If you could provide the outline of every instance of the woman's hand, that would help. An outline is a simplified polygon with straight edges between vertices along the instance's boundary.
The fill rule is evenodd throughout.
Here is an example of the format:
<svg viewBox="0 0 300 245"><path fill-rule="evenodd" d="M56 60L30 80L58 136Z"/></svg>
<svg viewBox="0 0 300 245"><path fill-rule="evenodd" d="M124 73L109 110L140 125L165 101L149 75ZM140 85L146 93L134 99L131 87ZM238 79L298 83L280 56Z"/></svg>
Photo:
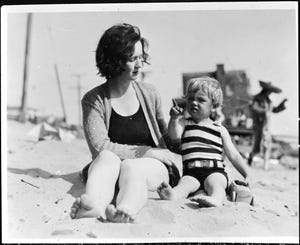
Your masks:
<svg viewBox="0 0 300 245"><path fill-rule="evenodd" d="M174 153L167 149L157 148L152 148L145 153L144 157L147 157L154 158L169 166L175 165L181 173L182 167L182 159L181 155Z"/></svg>

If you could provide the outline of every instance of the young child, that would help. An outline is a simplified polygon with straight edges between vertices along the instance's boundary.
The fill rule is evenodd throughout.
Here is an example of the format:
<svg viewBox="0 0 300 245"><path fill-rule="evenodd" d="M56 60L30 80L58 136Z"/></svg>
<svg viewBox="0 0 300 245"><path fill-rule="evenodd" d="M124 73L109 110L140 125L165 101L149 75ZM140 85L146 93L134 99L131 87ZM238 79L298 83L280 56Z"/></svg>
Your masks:
<svg viewBox="0 0 300 245"><path fill-rule="evenodd" d="M191 117L186 119L183 115L183 110L175 104L170 111L170 119L168 127L168 133L170 138L174 141L181 141L181 148L183 164L183 176L176 187L172 188L168 183L163 182L157 189L158 193L162 199L173 200L185 198L201 189L207 193L207 196L199 194L191 198L191 200L199 203L200 207L209 207L222 206L226 196L226 190L228 186L228 176L224 169L223 154L224 153L249 184L249 171L241 156L232 143L229 133L222 125L211 120L210 115L222 105L223 97L222 91L218 81L209 77L202 77L189 80L186 95L187 104L186 109Z"/></svg>

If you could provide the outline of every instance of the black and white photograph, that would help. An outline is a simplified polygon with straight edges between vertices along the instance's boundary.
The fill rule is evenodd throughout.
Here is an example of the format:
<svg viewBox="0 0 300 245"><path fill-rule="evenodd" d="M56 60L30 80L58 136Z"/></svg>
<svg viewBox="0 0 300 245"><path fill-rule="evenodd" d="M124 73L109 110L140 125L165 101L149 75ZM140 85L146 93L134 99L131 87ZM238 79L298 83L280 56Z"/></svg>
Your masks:
<svg viewBox="0 0 300 245"><path fill-rule="evenodd" d="M259 243L299 243L299 179L298 14L298 3L294 1L258 2L184 2L85 4L5 5L1 7L1 155L2 202L2 235L4 243L40 242L61 243L69 242L92 243L234 242Z"/></svg>

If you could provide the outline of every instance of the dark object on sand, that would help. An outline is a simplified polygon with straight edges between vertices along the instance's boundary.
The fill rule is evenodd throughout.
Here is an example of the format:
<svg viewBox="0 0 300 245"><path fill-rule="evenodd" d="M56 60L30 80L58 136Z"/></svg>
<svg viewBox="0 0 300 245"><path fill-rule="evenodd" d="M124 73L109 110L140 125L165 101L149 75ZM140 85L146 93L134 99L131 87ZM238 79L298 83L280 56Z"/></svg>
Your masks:
<svg viewBox="0 0 300 245"><path fill-rule="evenodd" d="M229 189L229 190L231 201L236 202L244 202L254 206L254 198L250 189L247 183L243 181L237 180L235 180L230 184Z"/></svg>
<svg viewBox="0 0 300 245"><path fill-rule="evenodd" d="M40 187L34 185L22 179L21 178L21 182L28 184L36 188L40 189Z"/></svg>

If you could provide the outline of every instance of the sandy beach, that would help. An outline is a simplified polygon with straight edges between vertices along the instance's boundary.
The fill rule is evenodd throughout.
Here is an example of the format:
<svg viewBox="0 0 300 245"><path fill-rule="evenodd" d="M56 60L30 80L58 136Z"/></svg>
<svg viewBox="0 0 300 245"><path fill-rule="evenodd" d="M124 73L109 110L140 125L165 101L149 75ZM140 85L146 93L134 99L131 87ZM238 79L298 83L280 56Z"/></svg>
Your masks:
<svg viewBox="0 0 300 245"><path fill-rule="evenodd" d="M194 203L188 200L172 201L160 200L156 192L150 194L150 199L133 224L117 224L99 221L95 218L88 218L77 220L72 220L69 215L70 208L76 197L80 196L84 189L78 174L84 165L90 161L90 154L84 139L75 139L69 142L65 142L57 140L47 140L35 142L27 138L27 132L35 126L29 123L23 124L8 119L7 124L7 167L2 166L3 186L7 187L7 191L2 198L6 205L3 205L4 222L2 226L4 241L45 241L64 242L72 240L74 242L156 242L172 241L183 242L189 241L196 242L218 242L222 241L299 243L299 169L290 169L280 164L271 164L269 171L265 171L258 165L252 167L254 182L252 189L255 199L255 207L245 203L228 202L221 208L200 208ZM228 171L232 180L241 178L228 163Z"/></svg>

